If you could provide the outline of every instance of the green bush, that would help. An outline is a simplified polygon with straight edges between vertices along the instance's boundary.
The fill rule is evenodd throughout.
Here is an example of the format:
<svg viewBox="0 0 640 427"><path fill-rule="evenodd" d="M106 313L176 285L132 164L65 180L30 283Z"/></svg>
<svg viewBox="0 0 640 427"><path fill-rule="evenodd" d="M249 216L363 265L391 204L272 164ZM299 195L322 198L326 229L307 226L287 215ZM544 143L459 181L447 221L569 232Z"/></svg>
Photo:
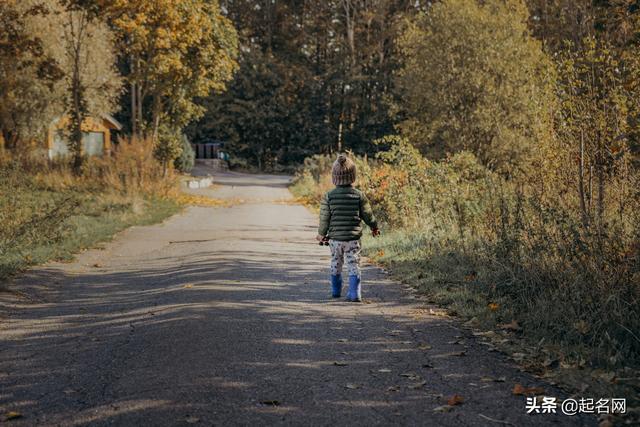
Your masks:
<svg viewBox="0 0 640 427"><path fill-rule="evenodd" d="M167 175L170 166L180 155L182 151L183 143L182 133L177 129L164 124L160 126L158 136L154 146L153 153L156 159L162 164L163 170L163 176Z"/></svg>
<svg viewBox="0 0 640 427"><path fill-rule="evenodd" d="M186 135L182 134L182 144L181 146L182 150L180 154L174 161L174 165L175 169L183 173L187 173L191 171L195 164L195 152L191 144Z"/></svg>

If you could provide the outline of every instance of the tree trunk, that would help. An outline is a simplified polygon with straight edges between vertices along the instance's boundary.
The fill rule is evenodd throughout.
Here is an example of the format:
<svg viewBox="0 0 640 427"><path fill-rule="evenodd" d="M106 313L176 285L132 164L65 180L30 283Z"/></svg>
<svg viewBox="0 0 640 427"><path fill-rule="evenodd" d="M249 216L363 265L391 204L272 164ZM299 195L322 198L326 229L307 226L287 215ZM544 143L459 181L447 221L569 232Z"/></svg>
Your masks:
<svg viewBox="0 0 640 427"><path fill-rule="evenodd" d="M137 106L137 114L136 114L138 122L138 136L142 136L146 137L146 132L143 133L143 125L144 121L143 114L143 98L142 87L138 82L137 87L137 92L136 96Z"/></svg>
<svg viewBox="0 0 640 427"><path fill-rule="evenodd" d="M161 103L160 99L158 95L154 95L153 100L153 112L152 116L153 124L153 128L152 139L154 143L157 141L159 130L161 111Z"/></svg>
<svg viewBox="0 0 640 427"><path fill-rule="evenodd" d="M131 105L131 130L134 137L138 137L137 118L137 108L136 93L137 91L136 84L132 82L130 87Z"/></svg>
<svg viewBox="0 0 640 427"><path fill-rule="evenodd" d="M584 132L581 130L580 152L579 165L579 183L579 190L580 204L583 224L586 229L589 225L589 217L587 212L585 198L586 198L584 186Z"/></svg>
<svg viewBox="0 0 640 427"><path fill-rule="evenodd" d="M82 142L82 126L84 115L82 85L80 79L80 59L78 54L74 61L74 67L72 79L72 104L71 135L71 139L73 158L73 170L76 175L80 175L81 173L83 163Z"/></svg>
<svg viewBox="0 0 640 427"><path fill-rule="evenodd" d="M136 75L136 59L132 53L129 57L130 69L130 73L132 77L130 84L131 118L131 131L133 137L137 137L138 130L137 105L137 86L134 80Z"/></svg>
<svg viewBox="0 0 640 427"><path fill-rule="evenodd" d="M81 71L82 52L88 25L90 25L89 18L86 12L77 12L79 13L77 22L74 22L74 14L69 15L69 31L66 42L68 43L66 47L71 58L73 67L70 87L68 113L70 117L69 131L71 135L70 148L73 154L73 158L72 167L75 174L80 176L84 160L82 150L82 141L83 137L82 126L87 114L87 109Z"/></svg>

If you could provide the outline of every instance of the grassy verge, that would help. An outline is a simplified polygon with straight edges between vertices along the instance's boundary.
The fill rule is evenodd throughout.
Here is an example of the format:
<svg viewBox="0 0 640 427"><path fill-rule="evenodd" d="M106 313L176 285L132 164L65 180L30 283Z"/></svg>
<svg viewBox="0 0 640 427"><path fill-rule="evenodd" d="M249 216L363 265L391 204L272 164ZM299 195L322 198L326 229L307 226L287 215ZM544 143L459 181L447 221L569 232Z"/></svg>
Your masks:
<svg viewBox="0 0 640 427"><path fill-rule="evenodd" d="M513 313L509 298L496 298L485 278L492 276L491 265L480 266L463 252L449 251L444 252L435 248L428 232L401 230L386 231L380 238L363 237L363 254L376 263L386 268L395 280L411 285L427 298L428 302L445 308L448 314L458 318L491 348L496 349L508 355L526 370L535 374L579 397L625 397L630 411L627 417L610 419L616 425L636 422L638 418L638 391L640 387L637 369L632 365L614 369L584 358L590 351L588 345L575 344L570 346L554 337L552 331L539 330L525 322L511 320L523 318L522 313ZM557 308L551 303L548 308L552 312ZM528 317L546 316L542 312Z"/></svg>
<svg viewBox="0 0 640 427"><path fill-rule="evenodd" d="M26 236L19 236L13 241L15 244L5 248L0 255L0 280L4 280L30 266L53 260L69 260L80 250L92 247L101 242L109 240L118 232L131 226L157 223L179 211L183 206L174 198L163 198L150 195L124 195L106 192L56 191L14 188L14 192L28 191L28 197L20 197L20 212L32 214L23 222L33 221L42 225L31 231L27 231ZM63 218L50 218L60 214Z"/></svg>
<svg viewBox="0 0 640 427"><path fill-rule="evenodd" d="M94 246L100 242L111 239L114 234L130 226L157 223L177 212L185 205L192 203L179 193L177 177L172 174L163 175L159 165L150 154L150 141L121 141L115 155L105 159L97 159L88 163L83 174L79 176L72 174L65 164L50 164L23 158L0 160L0 268L0 283L30 266L53 260L67 260L80 250Z"/></svg>

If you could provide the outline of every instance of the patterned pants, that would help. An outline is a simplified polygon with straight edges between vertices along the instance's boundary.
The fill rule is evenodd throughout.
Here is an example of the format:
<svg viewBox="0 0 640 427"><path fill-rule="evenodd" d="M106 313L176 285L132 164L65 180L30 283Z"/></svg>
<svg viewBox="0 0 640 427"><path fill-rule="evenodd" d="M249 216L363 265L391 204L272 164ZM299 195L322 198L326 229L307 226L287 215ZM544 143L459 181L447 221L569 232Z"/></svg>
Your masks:
<svg viewBox="0 0 640 427"><path fill-rule="evenodd" d="M329 243L331 251L331 275L341 275L345 258L346 260L348 272L350 276L360 276L360 269L359 265L361 248L359 240L347 241L343 241L329 240Z"/></svg>

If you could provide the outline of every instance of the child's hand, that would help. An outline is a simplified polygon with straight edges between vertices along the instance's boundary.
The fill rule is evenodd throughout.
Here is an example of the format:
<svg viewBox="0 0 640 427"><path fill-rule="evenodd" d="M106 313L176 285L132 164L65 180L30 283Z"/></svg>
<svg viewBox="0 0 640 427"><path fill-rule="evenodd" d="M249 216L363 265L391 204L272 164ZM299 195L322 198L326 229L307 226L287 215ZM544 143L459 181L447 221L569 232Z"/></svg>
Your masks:
<svg viewBox="0 0 640 427"><path fill-rule="evenodd" d="M378 237L380 234L380 230L377 228L371 230L373 238L374 237Z"/></svg>
<svg viewBox="0 0 640 427"><path fill-rule="evenodd" d="M320 242L322 242L325 238L326 237L318 234L316 237L316 240Z"/></svg>

